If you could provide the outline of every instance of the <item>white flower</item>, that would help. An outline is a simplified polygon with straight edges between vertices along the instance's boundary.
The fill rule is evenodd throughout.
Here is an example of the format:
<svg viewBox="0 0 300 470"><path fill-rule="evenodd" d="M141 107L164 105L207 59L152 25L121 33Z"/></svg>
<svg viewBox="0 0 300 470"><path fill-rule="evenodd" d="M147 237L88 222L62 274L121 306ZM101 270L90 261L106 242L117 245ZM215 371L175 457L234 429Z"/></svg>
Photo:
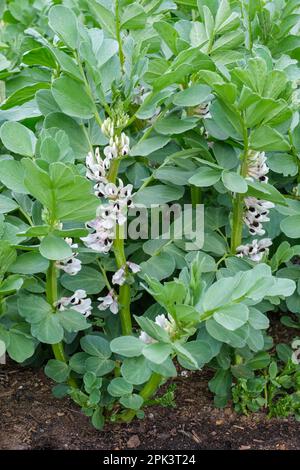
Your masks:
<svg viewBox="0 0 300 470"><path fill-rule="evenodd" d="M107 253L109 252L113 242L109 237L109 234L105 232L96 232L84 237L80 238L84 242L85 246L97 252L102 253Z"/></svg>
<svg viewBox="0 0 300 470"><path fill-rule="evenodd" d="M267 176L269 169L266 163L267 159L264 152L260 152L251 150L248 153L248 167L247 176L251 179L255 179L261 182L266 183L269 181Z"/></svg>
<svg viewBox="0 0 300 470"><path fill-rule="evenodd" d="M102 311L105 310L110 309L110 310L113 314L117 314L119 309L118 306L117 298L116 294L113 289L104 297L100 297L96 300L98 300L101 302L98 306L98 309Z"/></svg>
<svg viewBox="0 0 300 470"><path fill-rule="evenodd" d="M255 239L250 243L246 245L242 245L237 248L237 256L243 258L243 257L247 257L251 259L252 261L259 262L261 261L265 253L268 253L268 249L272 244L272 243L271 239L267 238L259 240Z"/></svg>
<svg viewBox="0 0 300 470"><path fill-rule="evenodd" d="M262 222L267 222L270 220L268 216L269 214L269 209L275 207L273 203L268 201L260 200L254 197L249 197L245 199L245 205L247 210L244 216L244 221L249 228L249 232L253 235L257 234L258 236L264 235L265 231L262 226Z"/></svg>
<svg viewBox="0 0 300 470"><path fill-rule="evenodd" d="M71 297L64 297L60 299L57 303L57 307L59 311L64 311L68 307L73 310L77 311L86 317L90 316L92 308L91 303L91 299L86 297L87 295L85 290L80 289L75 291Z"/></svg>
<svg viewBox="0 0 300 470"><path fill-rule="evenodd" d="M141 269L139 265L135 263L128 261L126 262L128 263L126 263L129 268L132 272L133 273L135 274L141 271Z"/></svg>
<svg viewBox="0 0 300 470"><path fill-rule="evenodd" d="M107 161L106 163L101 159L100 154L99 148L96 148L95 154L94 156L92 152L89 152L86 158L86 177L91 180L99 182L100 181L106 181L106 172L109 167L109 165L107 169Z"/></svg>
<svg viewBox="0 0 300 470"><path fill-rule="evenodd" d="M139 334L139 338L143 343L147 344L151 344L157 342L156 340L155 340L146 333L147 332L141 331L140 336Z"/></svg>
<svg viewBox="0 0 300 470"><path fill-rule="evenodd" d="M65 260L56 261L56 267L61 270L62 270L68 274L73 276L77 274L81 269L81 262L80 260L75 258L76 254L72 257L68 258Z"/></svg>
<svg viewBox="0 0 300 470"><path fill-rule="evenodd" d="M104 153L104 154L108 160L116 159L118 156L118 150L117 146L115 142L111 140L109 145L105 147L103 151Z"/></svg>
<svg viewBox="0 0 300 470"><path fill-rule="evenodd" d="M72 276L77 274L81 269L81 261L75 257L79 254L75 252L69 257L61 260L57 260L55 264L58 269L62 270ZM65 238L66 243L73 249L78 248L78 244L73 244L73 242L72 238Z"/></svg>
<svg viewBox="0 0 300 470"><path fill-rule="evenodd" d="M249 233L252 235L256 235L261 236L265 234L265 230L264 230L262 225L259 221L255 220L248 216L248 213L243 219L245 223L249 228Z"/></svg>
<svg viewBox="0 0 300 470"><path fill-rule="evenodd" d="M173 319L173 318L168 315L168 318L163 314L159 315L157 315L155 319L155 323L163 329L169 334L173 332L176 327L176 325ZM150 336L145 332L141 331L139 338L142 341L146 344L151 344L157 342L157 341Z"/></svg>
<svg viewBox="0 0 300 470"><path fill-rule="evenodd" d="M128 267L134 275L135 274L137 273L141 270L140 266L135 263L129 261L128 260L124 266L123 266L113 275L112 280L113 284L123 285L125 283L126 279L126 268L128 265Z"/></svg>
<svg viewBox="0 0 300 470"><path fill-rule="evenodd" d="M125 267L121 267L118 271L116 271L112 278L112 282L113 284L117 284L121 286L125 283L126 277Z"/></svg>
<svg viewBox="0 0 300 470"><path fill-rule="evenodd" d="M246 207L250 210L252 211L254 210L250 208L253 208L258 211L261 212L275 207L275 206L272 202L263 200L260 200L254 197L247 197L245 200Z"/></svg>

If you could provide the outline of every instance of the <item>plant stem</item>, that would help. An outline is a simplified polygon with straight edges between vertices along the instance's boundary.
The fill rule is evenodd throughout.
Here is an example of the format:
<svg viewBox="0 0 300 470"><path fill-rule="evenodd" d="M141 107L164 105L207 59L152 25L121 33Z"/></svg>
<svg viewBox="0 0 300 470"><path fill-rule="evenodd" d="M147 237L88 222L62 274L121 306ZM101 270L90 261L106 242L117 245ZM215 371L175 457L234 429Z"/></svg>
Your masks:
<svg viewBox="0 0 300 470"><path fill-rule="evenodd" d="M118 302L120 306L120 316L122 331L122 335L132 335L132 325L130 309L131 294L130 293L130 285L126 283L119 288ZM116 225L116 232L114 241L113 245L114 247L114 253L116 261L117 267L119 269L126 267L126 258L124 246L124 227L122 226ZM113 161L108 175L108 180L113 183L115 183L117 176L120 162L119 158Z"/></svg>
<svg viewBox="0 0 300 470"><path fill-rule="evenodd" d="M125 283L124 285L120 286L118 300L120 307L120 315L122 330L122 335L132 335L132 324L130 310L130 302L131 298L130 291L130 285ZM113 246L114 246L114 251L116 262L118 269L120 269L126 266L126 257L124 247L124 227L117 225L116 228L116 235Z"/></svg>
<svg viewBox="0 0 300 470"><path fill-rule="evenodd" d="M119 48L119 56L121 68L121 69L124 74L124 60L125 60L122 46L121 33L120 35L121 27L120 19L119 4L119 0L116 0L115 8L116 22L116 36Z"/></svg>
<svg viewBox="0 0 300 470"><path fill-rule="evenodd" d="M150 378L149 380L145 385L139 394L143 399L145 401L152 397L156 391L161 383L162 378L161 374L153 373ZM125 422L130 422L135 416L137 412L136 410L129 410L127 411L121 415L121 420Z"/></svg>
<svg viewBox="0 0 300 470"><path fill-rule="evenodd" d="M235 195L233 203L233 217L232 224L231 247L231 253L236 254L237 247L241 245L242 239L243 224L244 204L244 195L239 193ZM241 166L240 173L241 177L246 177L248 168L248 164L247 160L249 147L248 136L248 130L245 124L243 125L244 131L244 149Z"/></svg>
<svg viewBox="0 0 300 470"><path fill-rule="evenodd" d="M97 259L97 263L100 269L104 279L106 286L108 289L109 291L110 289L111 291L112 287L108 279L105 268L104 268L99 259Z"/></svg>
<svg viewBox="0 0 300 470"><path fill-rule="evenodd" d="M55 261L50 261L49 267L47 271L46 280L46 295L48 303L50 304L53 310L53 314L56 314L55 304L57 300L57 275L56 270ZM67 363L64 351L63 343L60 342L52 345L52 349L55 359L63 362ZM77 383L73 378L69 378L68 381L69 385L73 387L77 387Z"/></svg>

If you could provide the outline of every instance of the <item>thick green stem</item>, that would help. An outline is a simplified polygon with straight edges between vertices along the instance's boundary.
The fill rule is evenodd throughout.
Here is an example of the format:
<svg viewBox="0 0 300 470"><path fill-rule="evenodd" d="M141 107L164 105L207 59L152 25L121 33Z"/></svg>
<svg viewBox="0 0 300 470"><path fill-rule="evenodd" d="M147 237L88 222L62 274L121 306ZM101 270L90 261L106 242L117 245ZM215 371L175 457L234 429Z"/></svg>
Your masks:
<svg viewBox="0 0 300 470"><path fill-rule="evenodd" d="M57 300L57 275L56 270L55 261L50 261L49 267L47 271L46 282L46 295L48 303L50 304L53 310L53 314L56 314L55 304ZM52 349L55 359L63 362L67 363L64 351L63 343L60 342L52 345ZM75 380L71 378L69 378L68 382L71 387L77 387Z"/></svg>
<svg viewBox="0 0 300 470"><path fill-rule="evenodd" d="M154 395L158 388L162 380L162 376L160 374L154 373L153 373L148 381L139 394L143 399L145 401L152 397ZM121 415L121 420L125 422L130 422L135 416L137 411L135 410L129 410L127 411Z"/></svg>
<svg viewBox="0 0 300 470"><path fill-rule="evenodd" d="M122 331L123 335L132 335L132 323L130 309L130 303L131 299L130 286L129 284L125 284L120 286L118 298L118 302L120 307L120 316ZM126 267L126 258L124 244L124 227L117 225L116 230L115 238L113 246L117 267L119 269ZM117 159L112 162L109 173L108 178L109 181L115 183L117 177L119 166L120 160Z"/></svg>
<svg viewBox="0 0 300 470"><path fill-rule="evenodd" d="M236 194L233 201L233 213L232 224L231 247L231 253L236 255L236 249L241 245L242 239L243 224L244 204L244 194ZM247 162L249 146L248 139L248 130L244 124L244 149L241 166L240 173L241 177L246 177L248 169L248 160Z"/></svg>
<svg viewBox="0 0 300 470"><path fill-rule="evenodd" d="M129 284L120 285L118 300L120 308L120 315L122 330L123 335L132 335L132 324L130 310L130 303L131 297ZM114 251L116 262L118 269L122 268L126 266L126 258L124 248L124 228L118 225L116 227L116 236L114 242Z"/></svg>

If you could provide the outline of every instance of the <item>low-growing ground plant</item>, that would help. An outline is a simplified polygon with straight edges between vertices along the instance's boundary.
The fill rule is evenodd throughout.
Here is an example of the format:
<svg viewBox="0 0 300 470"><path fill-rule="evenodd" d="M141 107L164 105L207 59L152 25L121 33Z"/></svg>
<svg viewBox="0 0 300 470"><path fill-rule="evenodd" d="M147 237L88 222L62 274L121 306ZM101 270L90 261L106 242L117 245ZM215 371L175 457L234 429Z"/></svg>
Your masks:
<svg viewBox="0 0 300 470"><path fill-rule="evenodd" d="M56 397L71 396L99 430L108 421L129 421L144 414L143 407L156 404L174 406L174 391L172 384L161 398L155 396L161 385L176 376L180 368L195 371L207 367L215 372L208 385L217 406L224 407L231 399L237 411L246 413L266 408L271 416L299 416L299 355L284 346L277 347L276 358L269 329L270 319L280 317L283 324L299 330L300 287L299 100L300 5L298 0L190 0L180 1L148 0L132 2L126 0L8 1L1 2L0 61L1 126L0 197L0 356L6 352L17 363L43 365L46 375L56 382L53 391Z"/></svg>

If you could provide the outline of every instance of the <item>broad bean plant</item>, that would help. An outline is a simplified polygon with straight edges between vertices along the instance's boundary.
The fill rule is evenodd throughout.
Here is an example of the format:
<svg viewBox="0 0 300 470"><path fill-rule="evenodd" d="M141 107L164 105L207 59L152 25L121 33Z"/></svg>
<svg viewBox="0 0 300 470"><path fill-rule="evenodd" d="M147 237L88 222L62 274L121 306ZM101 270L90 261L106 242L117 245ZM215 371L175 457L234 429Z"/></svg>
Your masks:
<svg viewBox="0 0 300 470"><path fill-rule="evenodd" d="M295 374L295 394L299 389L297 354L289 351L279 373L273 353L273 340L269 333L270 319L281 317L285 326L300 329L300 196L299 51L300 5L298 0L138 0L0 1L1 26L0 35L0 135L1 139L0 172L0 353L25 366L34 364L45 368L45 374L57 383L52 390L56 397L71 396L99 430L108 421L129 421L142 415L161 385L187 369L194 371L207 367L215 372L208 385L220 408L233 398L237 411L255 411L266 405L276 410L270 396L276 400L279 377ZM168 236L153 220L165 209L184 208L190 219L182 235L175 213ZM268 385L270 389L269 400L261 395ZM261 380L267 369L271 382Z"/></svg>

